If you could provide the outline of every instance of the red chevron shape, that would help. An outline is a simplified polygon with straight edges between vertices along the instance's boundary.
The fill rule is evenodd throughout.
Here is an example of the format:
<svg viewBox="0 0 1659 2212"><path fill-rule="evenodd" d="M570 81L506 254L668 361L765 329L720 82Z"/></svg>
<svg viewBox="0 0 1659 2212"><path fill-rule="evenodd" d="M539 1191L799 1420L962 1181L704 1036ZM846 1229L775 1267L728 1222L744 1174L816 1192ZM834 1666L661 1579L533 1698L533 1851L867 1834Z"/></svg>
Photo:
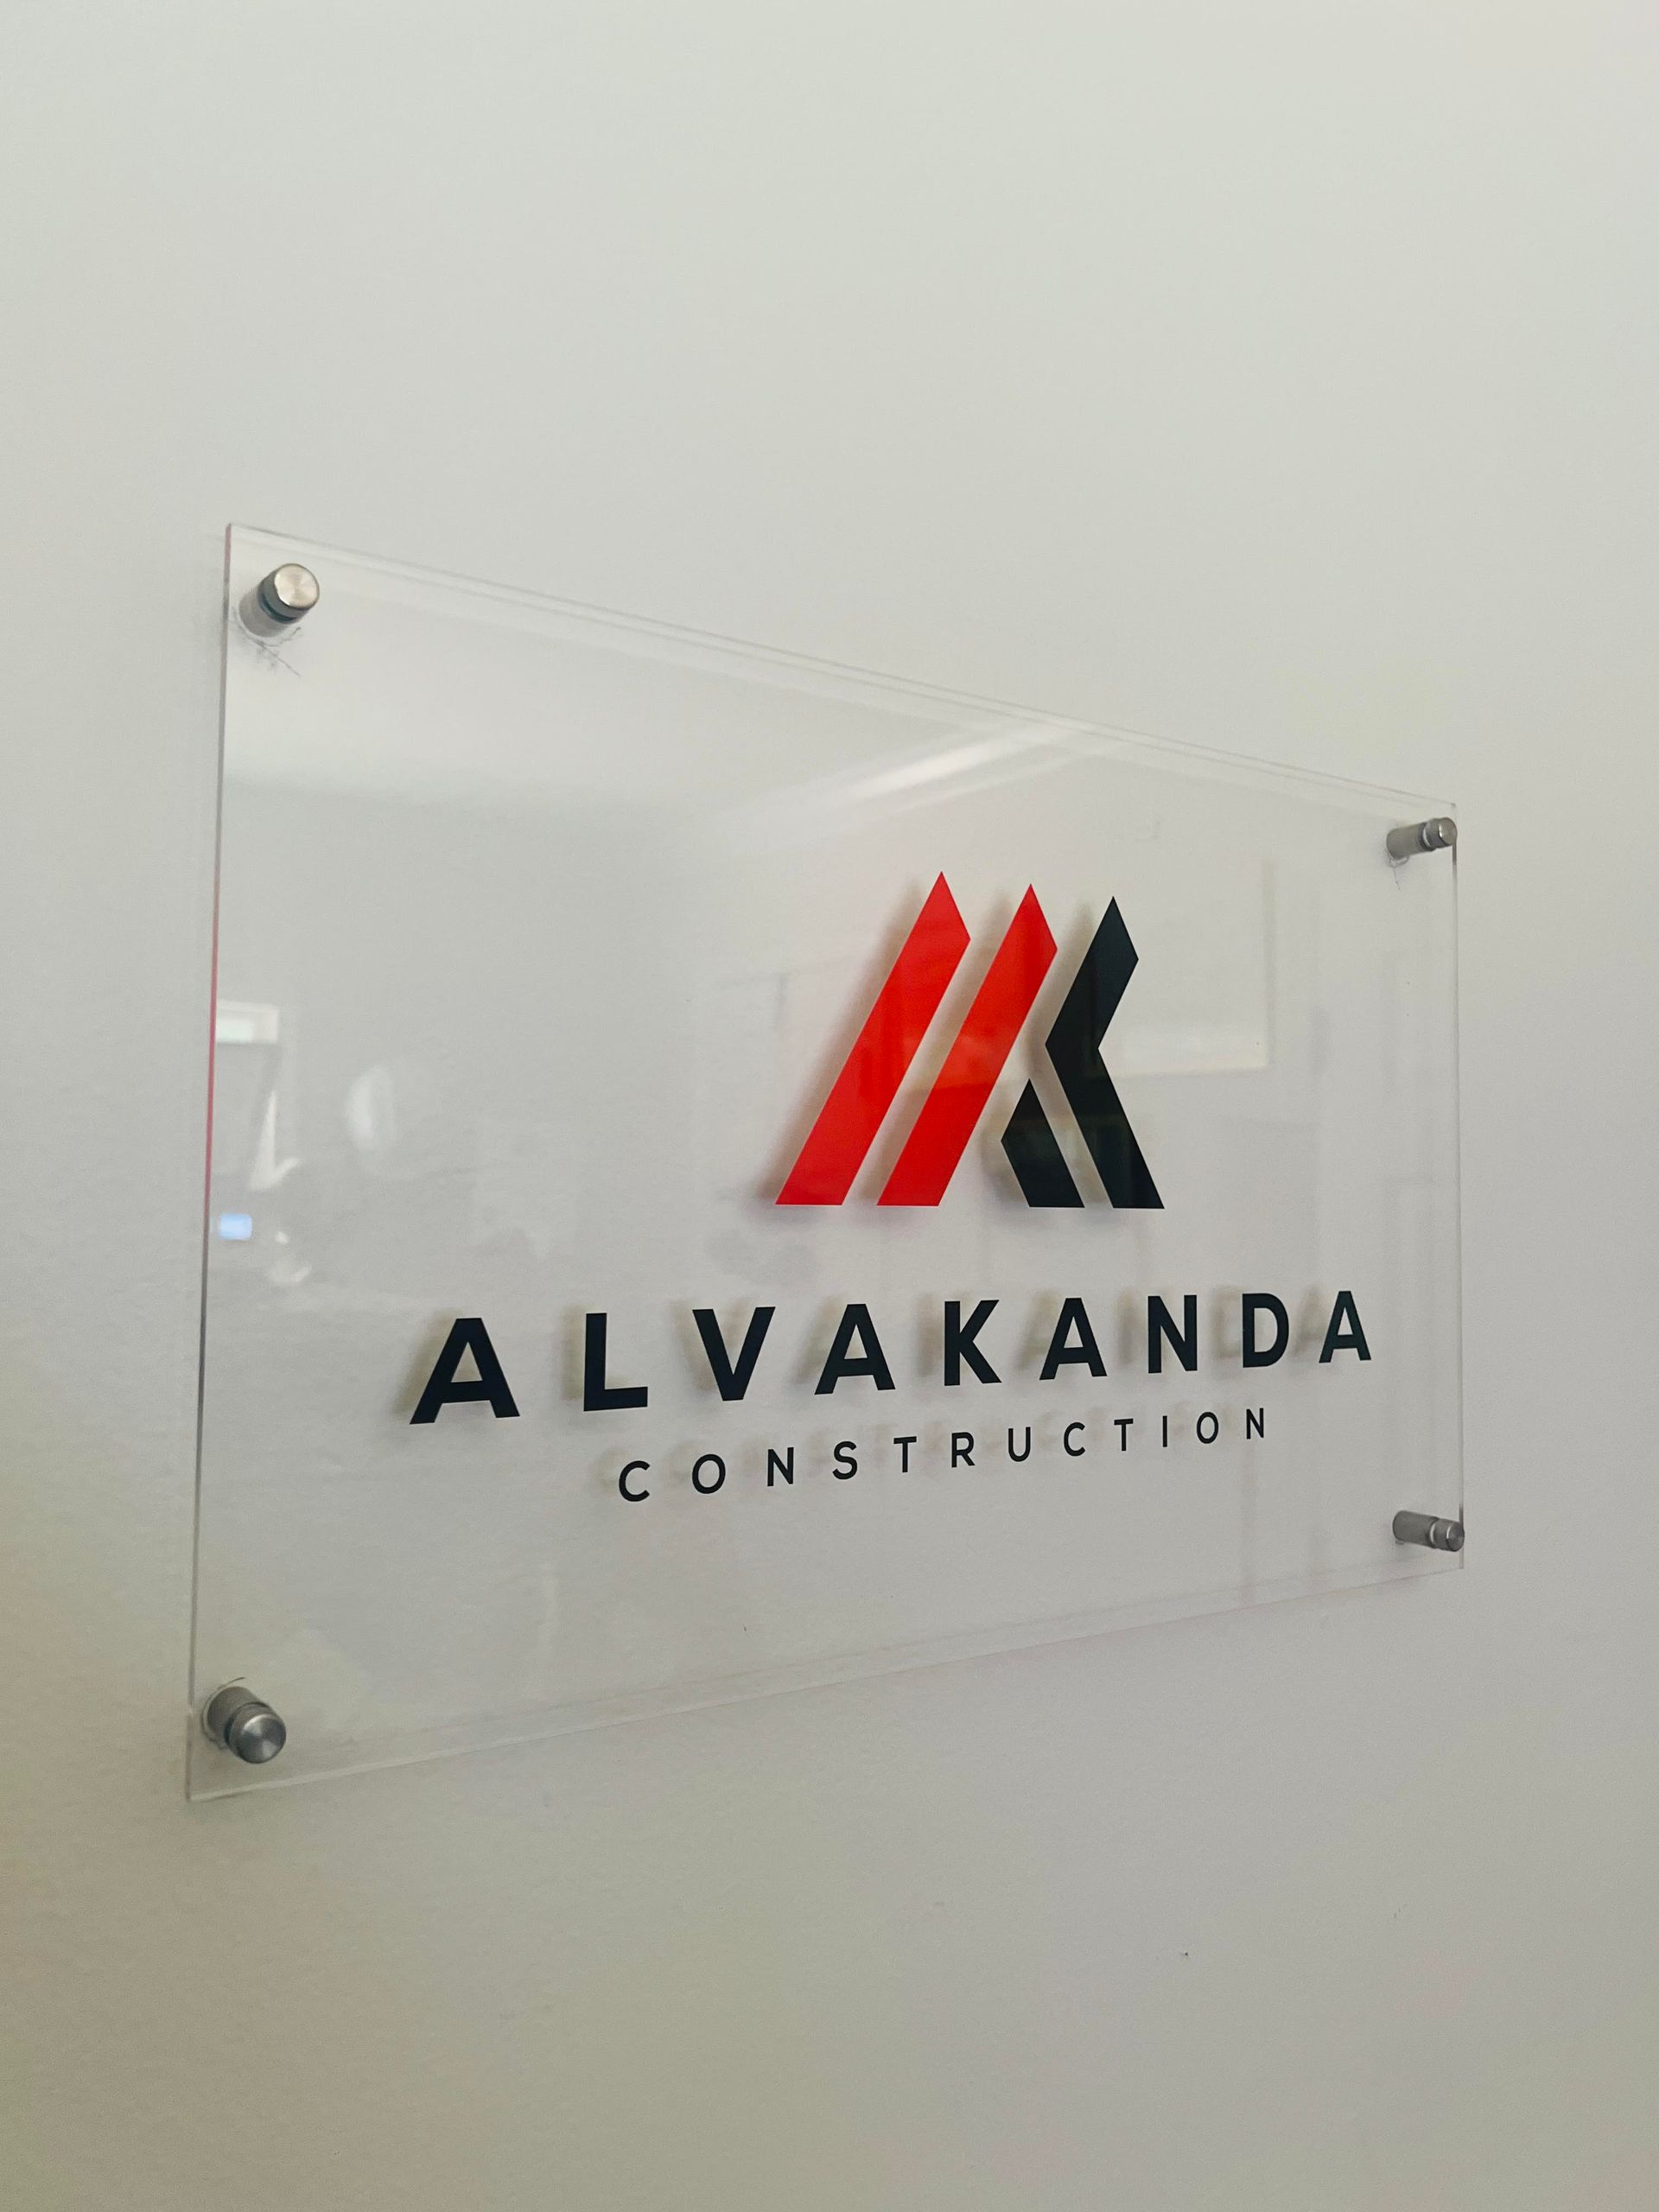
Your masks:
<svg viewBox="0 0 1659 2212"><path fill-rule="evenodd" d="M776 1200L779 1205L835 1205L842 1203L891 1106L969 944L969 934L944 875L939 875L913 924Z"/></svg>
<svg viewBox="0 0 1659 2212"><path fill-rule="evenodd" d="M1055 957L1056 944L1033 888L1027 889L881 1193L880 1205L936 1206L944 1195Z"/></svg>

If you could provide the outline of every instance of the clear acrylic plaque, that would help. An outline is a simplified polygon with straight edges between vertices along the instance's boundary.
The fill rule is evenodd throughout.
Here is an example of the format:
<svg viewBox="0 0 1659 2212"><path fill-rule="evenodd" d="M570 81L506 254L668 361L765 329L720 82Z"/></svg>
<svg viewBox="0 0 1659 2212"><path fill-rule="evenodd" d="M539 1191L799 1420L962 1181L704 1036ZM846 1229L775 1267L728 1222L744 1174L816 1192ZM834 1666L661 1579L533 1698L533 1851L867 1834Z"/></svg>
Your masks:
<svg viewBox="0 0 1659 2212"><path fill-rule="evenodd" d="M1461 1517L1455 855L1389 861L1386 832L1445 805L1132 737L238 529L231 532L193 1698L244 1680L285 1718L287 1750L254 1768L192 1734L192 1794L220 1793L1458 1565L1393 1538L1398 1509ZM285 631L258 615L259 579L290 560L315 572L320 603Z"/></svg>

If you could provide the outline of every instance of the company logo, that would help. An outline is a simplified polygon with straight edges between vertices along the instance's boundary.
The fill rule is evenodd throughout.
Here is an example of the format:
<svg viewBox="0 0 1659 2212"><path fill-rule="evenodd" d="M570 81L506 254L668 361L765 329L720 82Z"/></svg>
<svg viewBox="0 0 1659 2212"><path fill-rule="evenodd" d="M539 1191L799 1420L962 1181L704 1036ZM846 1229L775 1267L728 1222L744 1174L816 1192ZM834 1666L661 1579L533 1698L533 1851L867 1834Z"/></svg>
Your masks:
<svg viewBox="0 0 1659 2212"><path fill-rule="evenodd" d="M923 905L778 1197L779 1205L838 1205L845 1200L969 944L969 935L943 874ZM940 1203L1055 959L1056 942L1033 889L1027 889L879 1197L880 1205L933 1206ZM1045 1041L1048 1058L1107 1193L1116 1208L1160 1209L1163 1204L1101 1054L1102 1043L1138 962L1135 950L1114 900L1095 933ZM1001 1136L1003 1151L1028 1205L1079 1207L1084 1203L1035 1089L1028 1080Z"/></svg>

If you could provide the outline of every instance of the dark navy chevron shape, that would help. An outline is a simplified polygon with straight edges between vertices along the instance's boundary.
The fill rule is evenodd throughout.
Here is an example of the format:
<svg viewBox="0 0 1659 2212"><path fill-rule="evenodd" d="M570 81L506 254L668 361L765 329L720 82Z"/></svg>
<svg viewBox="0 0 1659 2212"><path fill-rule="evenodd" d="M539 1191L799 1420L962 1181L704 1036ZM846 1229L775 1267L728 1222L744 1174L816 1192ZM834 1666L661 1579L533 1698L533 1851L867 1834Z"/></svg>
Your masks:
<svg viewBox="0 0 1659 2212"><path fill-rule="evenodd" d="M1160 1210L1163 1204L1101 1053L1102 1043L1138 962L1135 951L1115 899L1104 914L1048 1035L1046 1048L1108 1196L1116 1208ZM1003 1148L1027 1203L1034 1206L1080 1206L1084 1202L1033 1086L1027 1084L1002 1136Z"/></svg>

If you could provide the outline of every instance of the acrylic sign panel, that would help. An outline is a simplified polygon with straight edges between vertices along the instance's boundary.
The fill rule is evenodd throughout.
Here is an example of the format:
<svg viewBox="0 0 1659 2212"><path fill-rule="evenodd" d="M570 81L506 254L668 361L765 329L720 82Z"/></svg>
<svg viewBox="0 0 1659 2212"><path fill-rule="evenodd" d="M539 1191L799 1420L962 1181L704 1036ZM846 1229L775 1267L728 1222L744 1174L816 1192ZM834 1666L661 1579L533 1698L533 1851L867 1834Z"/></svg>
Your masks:
<svg viewBox="0 0 1659 2212"><path fill-rule="evenodd" d="M259 1769L194 1740L191 1786L205 1795L1304 1592L1434 1572L1455 1562L1393 1541L1396 1509L1460 1513L1454 858L1387 859L1385 833L1433 803L1220 759L237 530L231 540L194 1692L244 1678L284 1714L289 1749ZM256 634L247 595L289 560L315 571L320 603L287 633Z"/></svg>

